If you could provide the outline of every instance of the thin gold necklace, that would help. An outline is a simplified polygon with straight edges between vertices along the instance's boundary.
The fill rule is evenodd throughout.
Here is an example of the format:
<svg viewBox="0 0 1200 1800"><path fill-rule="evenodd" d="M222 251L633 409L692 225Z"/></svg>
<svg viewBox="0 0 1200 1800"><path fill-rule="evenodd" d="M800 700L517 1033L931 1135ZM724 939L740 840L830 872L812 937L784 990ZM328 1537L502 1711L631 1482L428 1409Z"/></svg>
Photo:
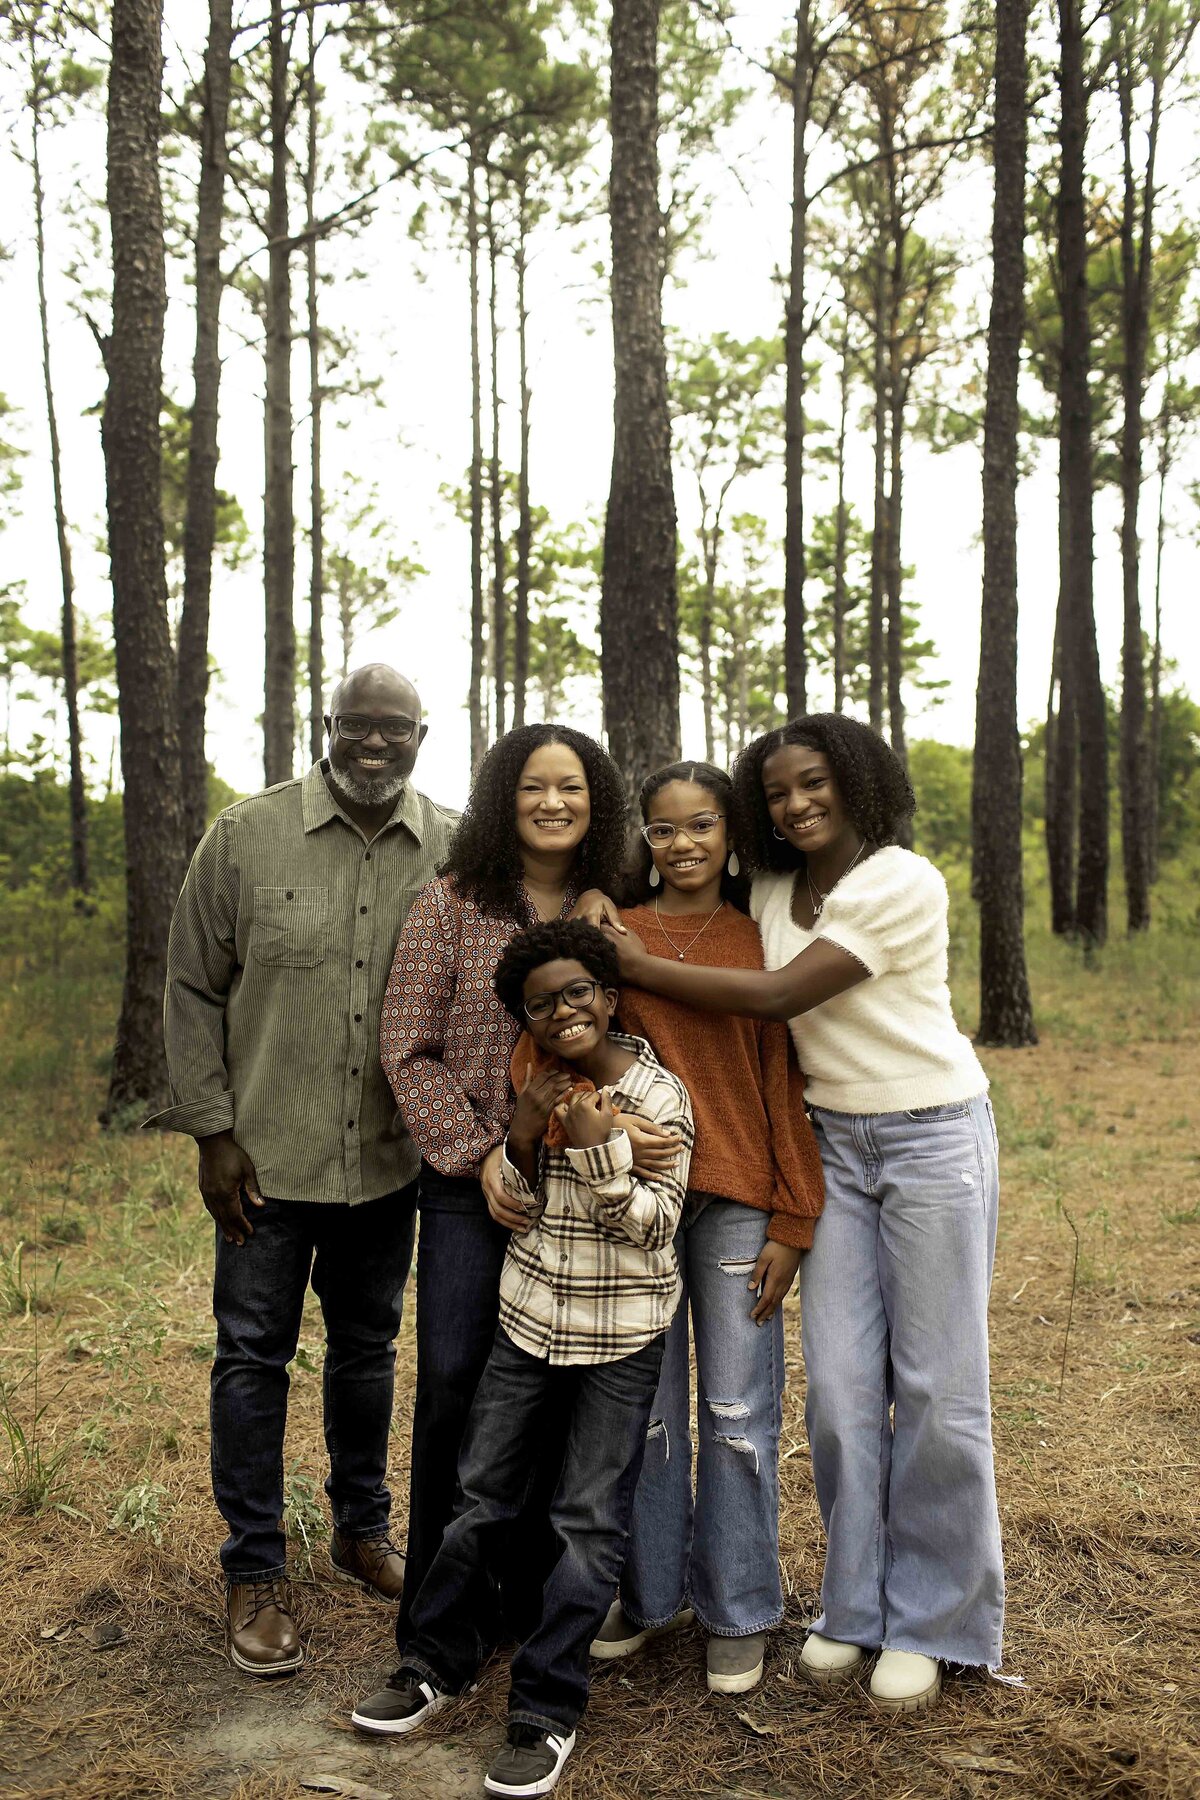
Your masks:
<svg viewBox="0 0 1200 1800"><path fill-rule="evenodd" d="M659 905L659 897L656 893L654 902L656 921L663 936L676 955L676 959L683 962L687 953L721 910L724 904L723 897L714 910L694 934L692 938L682 949L673 941L662 922Z"/></svg>
<svg viewBox="0 0 1200 1800"><path fill-rule="evenodd" d="M806 865L805 870L810 900L814 915L814 922L819 919L825 902L836 886L844 879L860 860L866 847L866 839L864 838L854 856L828 891L821 890L814 881Z"/></svg>

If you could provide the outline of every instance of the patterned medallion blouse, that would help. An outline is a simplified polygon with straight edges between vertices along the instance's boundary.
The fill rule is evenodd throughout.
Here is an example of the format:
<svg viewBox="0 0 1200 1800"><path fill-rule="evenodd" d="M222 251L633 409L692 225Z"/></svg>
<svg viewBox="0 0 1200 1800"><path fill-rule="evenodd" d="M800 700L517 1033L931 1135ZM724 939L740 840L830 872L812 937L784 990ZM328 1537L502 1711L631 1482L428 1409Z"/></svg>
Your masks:
<svg viewBox="0 0 1200 1800"><path fill-rule="evenodd" d="M524 913L520 919L493 916L455 894L452 878L442 876L425 887L414 902L399 938L381 1010L380 1060L406 1125L423 1158L443 1176L476 1178L481 1160L506 1136L514 1102L508 1066L521 1028L496 998L491 980L499 958L518 929L539 923L537 913L522 890ZM568 917L578 895L573 886L567 891L561 916Z"/></svg>

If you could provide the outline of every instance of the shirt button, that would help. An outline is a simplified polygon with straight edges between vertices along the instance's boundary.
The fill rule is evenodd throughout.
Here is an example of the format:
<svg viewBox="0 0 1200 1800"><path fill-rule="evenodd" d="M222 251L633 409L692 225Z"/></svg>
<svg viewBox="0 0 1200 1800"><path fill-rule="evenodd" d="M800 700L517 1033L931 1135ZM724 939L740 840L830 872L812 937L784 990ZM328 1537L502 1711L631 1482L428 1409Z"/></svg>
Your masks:
<svg viewBox="0 0 1200 1800"><path fill-rule="evenodd" d="M290 900L294 898L294 890L286 890L285 895L286 900Z"/></svg>
<svg viewBox="0 0 1200 1800"><path fill-rule="evenodd" d="M351 1073L353 1077L357 1077L360 1072L358 1068L352 1068Z"/></svg>
<svg viewBox="0 0 1200 1800"><path fill-rule="evenodd" d="M360 914L366 915L368 909L366 905L363 905L359 907Z"/></svg>
<svg viewBox="0 0 1200 1800"><path fill-rule="evenodd" d="M563 1252L561 1256L561 1263L565 1265L568 1263L569 1259L568 1253Z"/></svg>
<svg viewBox="0 0 1200 1800"><path fill-rule="evenodd" d="M364 860L368 862L372 860L372 854L370 850L367 850L364 855Z"/></svg>
<svg viewBox="0 0 1200 1800"><path fill-rule="evenodd" d="M354 966L358 969L362 969L364 965L363 959L357 959Z"/></svg>
<svg viewBox="0 0 1200 1800"><path fill-rule="evenodd" d="M354 1016L354 1022L362 1022L362 1017L361 1013L356 1013Z"/></svg>
<svg viewBox="0 0 1200 1800"><path fill-rule="evenodd" d="M354 1127L354 1121L352 1120L348 1122L347 1130L352 1130Z"/></svg>

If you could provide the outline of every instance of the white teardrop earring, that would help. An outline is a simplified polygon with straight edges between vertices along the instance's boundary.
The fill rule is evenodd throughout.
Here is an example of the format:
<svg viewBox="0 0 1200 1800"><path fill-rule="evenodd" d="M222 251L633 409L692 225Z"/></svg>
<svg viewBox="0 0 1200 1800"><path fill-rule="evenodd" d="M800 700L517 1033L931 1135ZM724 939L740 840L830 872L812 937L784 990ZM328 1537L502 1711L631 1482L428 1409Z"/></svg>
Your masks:
<svg viewBox="0 0 1200 1800"><path fill-rule="evenodd" d="M652 889L656 889L660 885L661 879L660 873L657 867L652 863L648 879L649 885Z"/></svg>
<svg viewBox="0 0 1200 1800"><path fill-rule="evenodd" d="M736 852L732 851L728 858L726 868L728 873L731 878L735 878L741 873L741 866Z"/></svg>

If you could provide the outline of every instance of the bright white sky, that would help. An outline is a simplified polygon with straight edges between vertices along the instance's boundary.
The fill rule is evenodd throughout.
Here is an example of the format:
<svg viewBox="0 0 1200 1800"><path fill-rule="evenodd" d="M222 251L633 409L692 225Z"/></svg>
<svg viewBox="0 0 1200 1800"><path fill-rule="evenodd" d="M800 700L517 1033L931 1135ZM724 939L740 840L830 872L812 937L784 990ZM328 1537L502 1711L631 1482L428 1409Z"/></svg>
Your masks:
<svg viewBox="0 0 1200 1800"><path fill-rule="evenodd" d="M418 684L432 728L417 771L420 785L440 800L461 803L467 782L468 536L440 495L443 484L461 482L470 451L466 261L449 246L443 217L420 246L406 235L417 194L406 185L385 196L366 231L322 248L323 264L336 278L323 303L330 323L357 335L362 373L381 378L380 403L346 399L333 411L325 434L328 493L354 481L376 486L393 545L428 570L405 595L398 620L356 647L355 661L377 657L399 664ZM603 515L611 450L611 346L607 309L591 268L606 249L603 219L588 231L543 229L528 283L533 317L533 496L559 525ZM778 330L780 302L772 274L787 257L790 187L789 117L763 93L751 101L726 147L725 166L713 165L704 260L690 260L666 295L668 322L695 339L720 328L745 338ZM937 674L951 681L942 704L923 710L914 696L909 734L968 744L972 739L980 599L980 457L973 447L936 458L919 446L906 453L903 558L916 569L907 596L938 649ZM95 346L64 268L76 252L79 227L62 219L63 200L103 194L103 123L85 115L47 146L52 325L67 501L74 532L79 606L96 619L110 610L106 561L96 550L105 512L97 411L104 387ZM58 605L58 578L41 394L27 170L9 156L0 239L11 256L0 270L5 339L0 388L23 415L11 432L26 446L22 516L3 533L2 582L24 582L29 620L53 629ZM211 646L219 671L210 699L210 755L224 779L243 792L261 784L262 604L258 552L241 572L216 571ZM1051 452L1020 489L1020 715L1030 721L1044 710L1057 582L1056 483ZM262 515L262 364L253 323L237 302L227 304L219 482L238 496L255 535ZM1180 532L1169 541L1163 583L1165 647L1194 685L1198 661L1196 514L1185 492L1200 471L1194 452L1168 508ZM972 264L962 295L984 320L991 177L979 164L958 175L931 228L959 238ZM1102 495L1096 510L1096 598L1103 673L1114 682L1119 670L1120 576L1115 495ZM189 400L192 329L185 265L173 265L166 383L183 402ZM197 0L167 0L169 78L177 91L183 63L198 68L208 9ZM736 29L740 45L759 52L787 27L787 4L743 0ZM782 531L782 467L748 479L735 507L764 513ZM339 119L356 133L366 121L361 90L339 77L331 57L323 72ZM870 441L862 424L852 448L852 498L869 517ZM11 75L0 83L5 139L23 150L28 142ZM506 462L516 464L515 339L502 344L508 389ZM106 774L112 725L99 718L88 729L96 779ZM306 523L307 445L303 421L296 432L298 529ZM682 530L693 528L696 509L682 469L675 480ZM684 709L685 750L702 748L699 707L690 699ZM297 552L297 622L304 629L308 555L302 541ZM1167 170L1185 166L1186 127L1180 121L1162 162ZM572 723L598 729L596 700L584 694L572 708ZM296 414L303 419L305 345L296 344ZM1142 539L1152 543L1156 485L1146 484ZM815 478L806 496L810 513L827 508L832 497ZM27 704L15 712L16 732L38 728L39 709ZM1153 594L1148 570L1142 600L1148 616ZM323 207L345 198L333 183Z"/></svg>

